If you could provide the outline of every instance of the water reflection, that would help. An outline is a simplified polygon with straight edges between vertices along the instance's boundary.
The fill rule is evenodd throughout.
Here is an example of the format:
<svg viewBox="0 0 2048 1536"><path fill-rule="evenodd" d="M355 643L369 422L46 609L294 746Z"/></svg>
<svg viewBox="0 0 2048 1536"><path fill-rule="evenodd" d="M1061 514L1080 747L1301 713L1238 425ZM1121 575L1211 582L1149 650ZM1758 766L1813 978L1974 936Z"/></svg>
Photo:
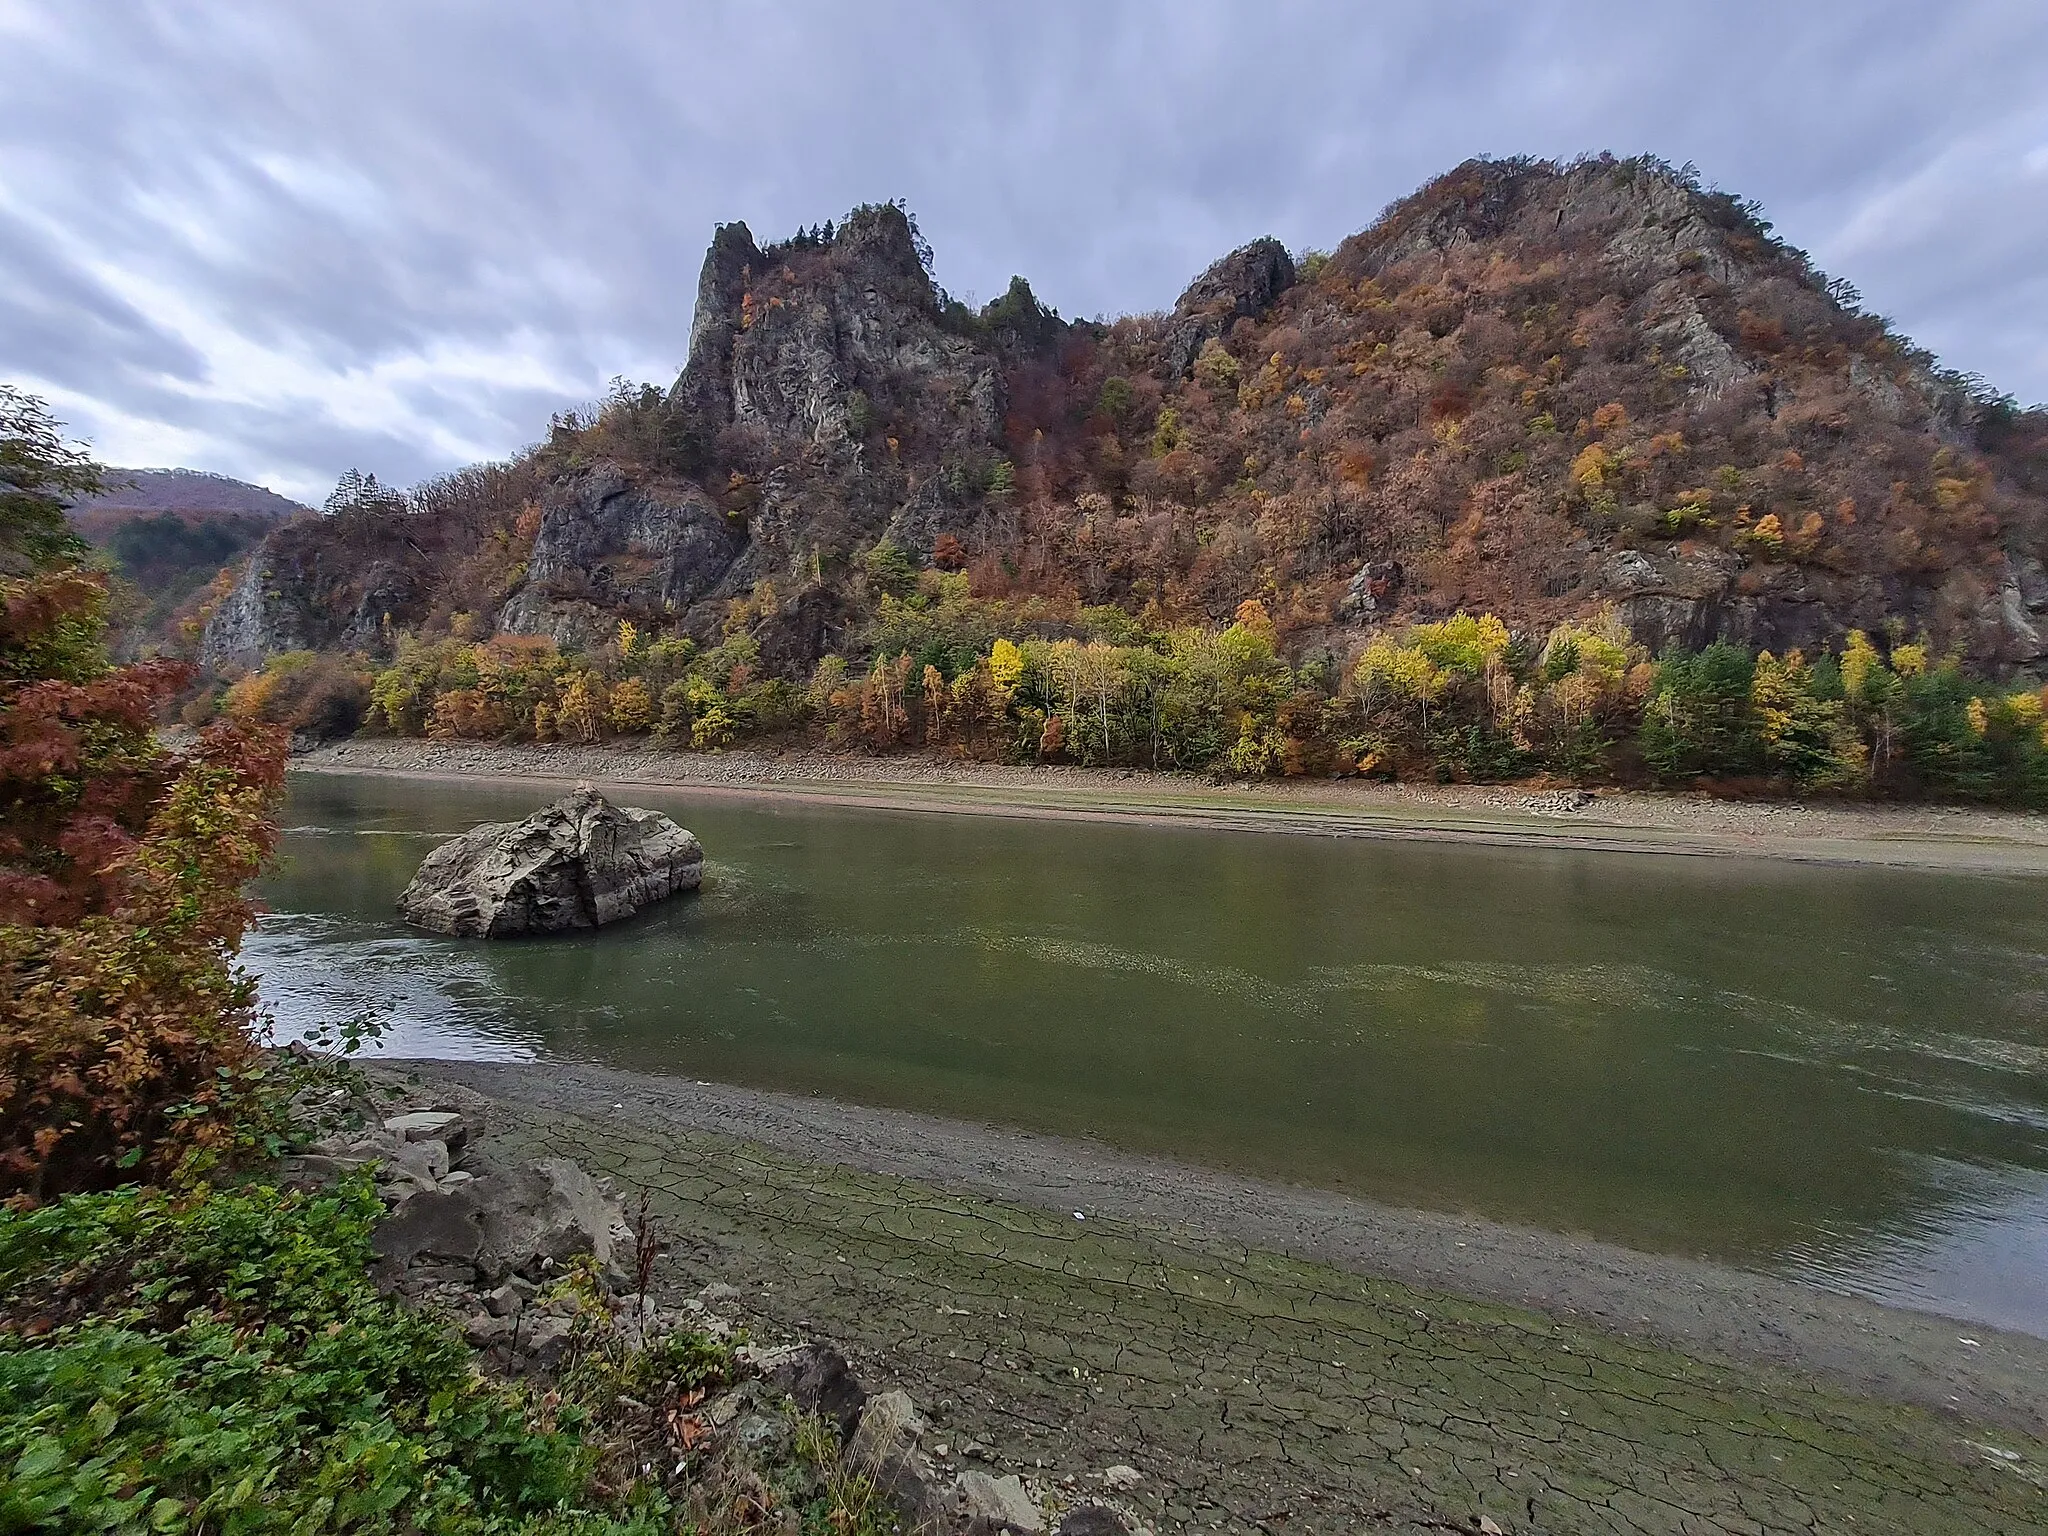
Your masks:
<svg viewBox="0 0 2048 1536"><path fill-rule="evenodd" d="M639 793L698 831L711 855L704 892L599 935L495 945L422 938L397 924L391 902L436 837L532 809L528 789L311 777L294 780L286 864L261 890L273 907L246 952L283 1027L374 1007L397 1021L390 1047L414 1055L566 1056L1028 1126L1290 1179L1786 1270L1846 1289L2048 1333L2048 994L2048 886L2024 879L1711 860L895 814Z"/></svg>
<svg viewBox="0 0 2048 1536"><path fill-rule="evenodd" d="M360 1015L381 1023L384 1034L364 1047L365 1054L432 1059L511 1061L534 1060L540 1052L537 1036L514 1025L487 966L450 944L391 933L359 919L300 913L273 913L262 916L242 947L242 961L256 977L277 1041L286 1044Z"/></svg>

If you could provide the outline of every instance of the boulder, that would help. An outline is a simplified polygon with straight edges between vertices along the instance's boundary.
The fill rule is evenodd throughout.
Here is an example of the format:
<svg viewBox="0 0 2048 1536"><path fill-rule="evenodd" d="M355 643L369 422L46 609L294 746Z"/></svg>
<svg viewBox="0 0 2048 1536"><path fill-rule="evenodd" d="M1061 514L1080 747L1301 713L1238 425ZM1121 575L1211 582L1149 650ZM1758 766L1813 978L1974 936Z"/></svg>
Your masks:
<svg viewBox="0 0 2048 1536"><path fill-rule="evenodd" d="M585 787L520 822L483 824L433 850L399 900L399 911L409 923L445 934L494 938L596 927L634 915L648 905L700 885L704 852L695 836L658 812L613 806L602 794Z"/></svg>
<svg viewBox="0 0 2048 1536"><path fill-rule="evenodd" d="M491 1174L465 1186L460 1193L480 1210L480 1241L475 1256L479 1269L494 1283L516 1273L534 1279L578 1256L590 1254L600 1266L610 1266L620 1213L615 1203L606 1200L588 1174L570 1160L552 1159Z"/></svg>
<svg viewBox="0 0 2048 1536"><path fill-rule="evenodd" d="M967 1536L1038 1536L1046 1530L1044 1518L1016 1474L998 1478L975 1469L962 1473L957 1486L960 1513Z"/></svg>
<svg viewBox="0 0 2048 1536"><path fill-rule="evenodd" d="M403 1113L386 1118L383 1122L383 1129L403 1142L441 1141L451 1154L460 1151L466 1139L467 1127L461 1115L453 1111L422 1110Z"/></svg>
<svg viewBox="0 0 2048 1536"><path fill-rule="evenodd" d="M776 1350L752 1352L747 1358L774 1389L787 1393L800 1409L836 1424L843 1442L852 1436L868 1394L841 1353L829 1344L812 1342Z"/></svg>
<svg viewBox="0 0 2048 1536"><path fill-rule="evenodd" d="M372 1248L379 1256L403 1267L434 1260L464 1263L476 1260L484 1238L484 1214L470 1193L427 1191L413 1195L378 1225L372 1235Z"/></svg>
<svg viewBox="0 0 2048 1536"><path fill-rule="evenodd" d="M880 1393L867 1401L847 1453L847 1462L871 1478L877 1490L913 1530L935 1527L943 1514L939 1475L922 1445L929 1428L907 1394L899 1390Z"/></svg>

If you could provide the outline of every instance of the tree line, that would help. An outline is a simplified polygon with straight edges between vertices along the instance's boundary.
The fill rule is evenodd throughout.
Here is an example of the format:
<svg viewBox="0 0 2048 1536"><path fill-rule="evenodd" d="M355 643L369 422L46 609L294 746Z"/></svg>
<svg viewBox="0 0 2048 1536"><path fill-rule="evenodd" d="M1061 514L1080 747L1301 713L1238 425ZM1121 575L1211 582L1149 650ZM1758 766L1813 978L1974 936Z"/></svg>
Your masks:
<svg viewBox="0 0 2048 1536"><path fill-rule="evenodd" d="M806 682L767 674L746 618L774 594L738 602L720 644L646 635L626 620L604 644L568 652L539 637L402 639L391 665L301 652L277 659L228 690L226 713L328 732L358 728L401 736L584 744L642 736L673 750L715 750L751 742L801 742L875 752L923 750L988 761L1047 762L1260 776L1366 776L1442 782L1569 781L2048 804L2048 690L1989 685L1921 642L1853 631L1838 651L1776 655L1724 643L1650 656L1610 617L1521 635L1496 616L1461 614L1376 635L1348 665L1327 654L1286 659L1265 604L1246 600L1228 625L1148 627L1122 609L975 597L964 574L931 569L880 601L864 662L827 654Z"/></svg>

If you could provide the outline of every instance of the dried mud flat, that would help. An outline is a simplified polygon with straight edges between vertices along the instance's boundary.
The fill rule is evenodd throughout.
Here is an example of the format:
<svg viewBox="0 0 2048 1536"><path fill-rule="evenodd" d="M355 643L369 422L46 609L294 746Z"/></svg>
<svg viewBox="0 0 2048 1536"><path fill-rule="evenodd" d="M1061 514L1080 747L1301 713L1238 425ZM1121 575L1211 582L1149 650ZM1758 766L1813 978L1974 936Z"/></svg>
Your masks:
<svg viewBox="0 0 2048 1536"><path fill-rule="evenodd" d="M928 757L792 752L671 753L644 746L501 745L364 737L320 747L293 760L294 770L553 784L587 781L606 788L663 787L870 808L1102 821L1149 822L1339 837L1399 837L1628 852L1750 855L1812 862L2023 874L2048 873L2048 814L1974 808L1727 800L1698 795L1606 790L1595 794L1513 786L1424 786L1351 780L1215 782L1198 775L967 763Z"/></svg>
<svg viewBox="0 0 2048 1536"><path fill-rule="evenodd" d="M681 1292L722 1283L759 1322L841 1340L865 1376L933 1405L949 1456L963 1466L980 1457L1090 1489L1117 1463L1144 1473L1127 1497L1162 1531L1774 1532L1778 1531L2017 1532L2048 1529L2048 1342L1987 1332L1698 1263L1219 1174L1076 1143L919 1116L584 1066L414 1063L414 1072L488 1097L494 1140L512 1150L566 1154L650 1195L672 1238L665 1282Z"/></svg>

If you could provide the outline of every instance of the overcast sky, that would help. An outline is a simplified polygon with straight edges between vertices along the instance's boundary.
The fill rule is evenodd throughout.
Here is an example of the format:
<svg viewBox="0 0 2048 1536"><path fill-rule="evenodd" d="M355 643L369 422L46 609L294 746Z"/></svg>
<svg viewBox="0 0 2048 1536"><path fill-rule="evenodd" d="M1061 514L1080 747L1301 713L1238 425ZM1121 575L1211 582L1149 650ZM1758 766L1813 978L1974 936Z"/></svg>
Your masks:
<svg viewBox="0 0 2048 1536"><path fill-rule="evenodd" d="M1456 4L1456 0L982 4L422 0L0 0L0 379L41 392L108 463L217 469L314 502L352 465L400 484L536 440L552 411L592 399L613 374L668 382L685 356L696 272L714 223L743 218L764 241L867 201L907 198L954 293L986 300L1016 271L1068 316L1163 308L1217 254L1267 232L1294 248L1330 246L1427 178L1473 155L1655 152L1763 205L1781 232L1945 360L2031 402L2048 399L2048 5L2036 0Z"/></svg>

